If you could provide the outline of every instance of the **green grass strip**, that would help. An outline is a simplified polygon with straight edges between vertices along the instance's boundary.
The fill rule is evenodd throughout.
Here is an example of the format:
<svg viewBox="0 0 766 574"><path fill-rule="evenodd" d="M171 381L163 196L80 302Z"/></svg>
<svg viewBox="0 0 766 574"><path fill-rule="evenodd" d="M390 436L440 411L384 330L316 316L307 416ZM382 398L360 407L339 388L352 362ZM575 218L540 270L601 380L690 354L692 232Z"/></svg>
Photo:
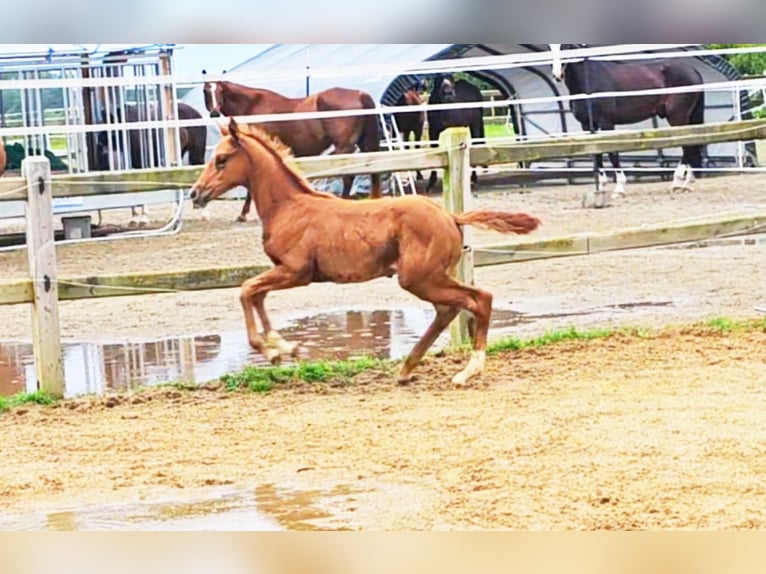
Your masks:
<svg viewBox="0 0 766 574"><path fill-rule="evenodd" d="M354 376L363 371L378 368L390 369L391 362L368 357L363 357L356 359L348 360L304 362L291 366L266 367L250 366L235 374L224 375L221 379L227 389L232 390L244 388L257 392L268 392L277 384L295 381L302 381L311 383L338 380L345 383L350 383Z"/></svg>

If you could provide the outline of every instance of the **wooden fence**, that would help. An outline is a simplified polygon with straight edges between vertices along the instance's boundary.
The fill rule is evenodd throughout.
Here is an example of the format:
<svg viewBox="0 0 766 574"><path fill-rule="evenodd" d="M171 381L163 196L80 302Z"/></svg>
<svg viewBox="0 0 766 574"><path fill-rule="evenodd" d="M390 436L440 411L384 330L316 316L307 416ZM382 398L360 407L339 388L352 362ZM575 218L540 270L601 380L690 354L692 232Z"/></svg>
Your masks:
<svg viewBox="0 0 766 574"><path fill-rule="evenodd" d="M56 270L52 198L111 194L191 186L201 171L201 167L191 167L75 175L51 175L47 158L31 157L25 159L21 177L0 178L0 199L28 201L27 248L29 254L30 280L12 283L0 283L0 304L32 303L34 351L39 388L55 395L63 395L64 387L58 313L58 300L157 293L169 290L218 289L239 286L244 279L262 271L265 267L251 266L159 273L58 278ZM504 142L472 147L469 132L463 128L447 130L441 135L439 148L314 157L291 160L309 177L324 177L376 172L444 169L445 206L453 212L471 209L470 166L499 164L588 155L599 152L656 149L685 145L766 138L766 120L743 121L607 134L586 134L536 142ZM551 239L516 241L512 243L477 247L467 250L461 262L460 273L464 280L471 282L474 267L545 258L588 254L603 251L674 244L706 239L721 234L729 236L748 234L766 225L766 213L757 215L735 214L715 220L688 225L644 227L605 234L590 233ZM458 320L452 326L453 341L464 341L467 335L464 320ZM471 229L466 229L466 244L472 246Z"/></svg>

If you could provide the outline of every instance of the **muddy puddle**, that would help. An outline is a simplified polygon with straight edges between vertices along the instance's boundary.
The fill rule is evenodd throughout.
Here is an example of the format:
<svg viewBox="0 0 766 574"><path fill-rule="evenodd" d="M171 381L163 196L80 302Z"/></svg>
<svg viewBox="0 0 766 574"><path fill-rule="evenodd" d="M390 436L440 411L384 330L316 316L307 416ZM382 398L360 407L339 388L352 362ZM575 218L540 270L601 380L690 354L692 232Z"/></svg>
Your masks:
<svg viewBox="0 0 766 574"><path fill-rule="evenodd" d="M213 380L251 364L268 364L249 347L244 330L153 340L115 341L64 343L63 356L67 395L72 396L178 381L200 383ZM286 339L299 341L307 351L306 359L346 359L364 355L387 359L397 359L406 355L433 318L433 311L425 307L397 310L335 310L316 315L285 320L275 325ZM557 305L543 303L520 310L494 308L491 329L493 334L513 331L513 327L552 318L597 314L609 316L639 308L672 305L667 301L653 301L610 304L586 309L549 310ZM8 396L20 392L31 392L37 390L32 344L0 341L0 395ZM434 348L447 344L448 336L445 332Z"/></svg>
<svg viewBox="0 0 766 574"><path fill-rule="evenodd" d="M288 491L270 484L257 487L251 491L223 493L210 498L166 501L159 503L140 503L91 507L62 508L31 513L0 515L0 531L128 531L135 530L148 531L255 531L322 530L318 523L332 515L318 507L321 500L331 498L354 502L353 491L349 488L341 485L331 490Z"/></svg>

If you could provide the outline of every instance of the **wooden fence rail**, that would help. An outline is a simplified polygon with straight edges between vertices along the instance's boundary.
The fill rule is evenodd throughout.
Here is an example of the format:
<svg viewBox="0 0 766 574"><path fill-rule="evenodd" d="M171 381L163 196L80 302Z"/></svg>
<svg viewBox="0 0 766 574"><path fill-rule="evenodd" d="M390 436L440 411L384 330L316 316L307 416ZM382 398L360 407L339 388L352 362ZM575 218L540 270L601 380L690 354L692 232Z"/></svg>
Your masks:
<svg viewBox="0 0 766 574"><path fill-rule="evenodd" d="M758 119L635 131L578 135L540 141L504 142L470 146L470 164L474 166L500 164L592 155L599 152L659 149L694 144L703 144L766 138L766 119ZM101 195L164 189L175 187L188 188L197 178L202 168L197 165L177 168L147 169L100 173L52 175L53 197ZM437 169L448 167L447 150L435 148L410 149L299 158L292 160L307 177L331 177L356 174ZM5 177L0 180L0 200L26 200L25 179L21 177Z"/></svg>

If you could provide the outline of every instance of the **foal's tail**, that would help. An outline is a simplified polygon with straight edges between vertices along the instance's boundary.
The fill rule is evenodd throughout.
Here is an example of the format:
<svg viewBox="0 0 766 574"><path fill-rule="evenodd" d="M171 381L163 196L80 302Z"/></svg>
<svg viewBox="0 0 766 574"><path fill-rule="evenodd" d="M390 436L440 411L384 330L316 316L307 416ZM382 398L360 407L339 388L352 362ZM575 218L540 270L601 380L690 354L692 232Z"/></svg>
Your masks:
<svg viewBox="0 0 766 574"><path fill-rule="evenodd" d="M461 225L472 225L504 233L526 234L537 229L541 222L538 218L529 215L524 213L515 213L481 210L477 210L456 214L452 214L455 221Z"/></svg>

